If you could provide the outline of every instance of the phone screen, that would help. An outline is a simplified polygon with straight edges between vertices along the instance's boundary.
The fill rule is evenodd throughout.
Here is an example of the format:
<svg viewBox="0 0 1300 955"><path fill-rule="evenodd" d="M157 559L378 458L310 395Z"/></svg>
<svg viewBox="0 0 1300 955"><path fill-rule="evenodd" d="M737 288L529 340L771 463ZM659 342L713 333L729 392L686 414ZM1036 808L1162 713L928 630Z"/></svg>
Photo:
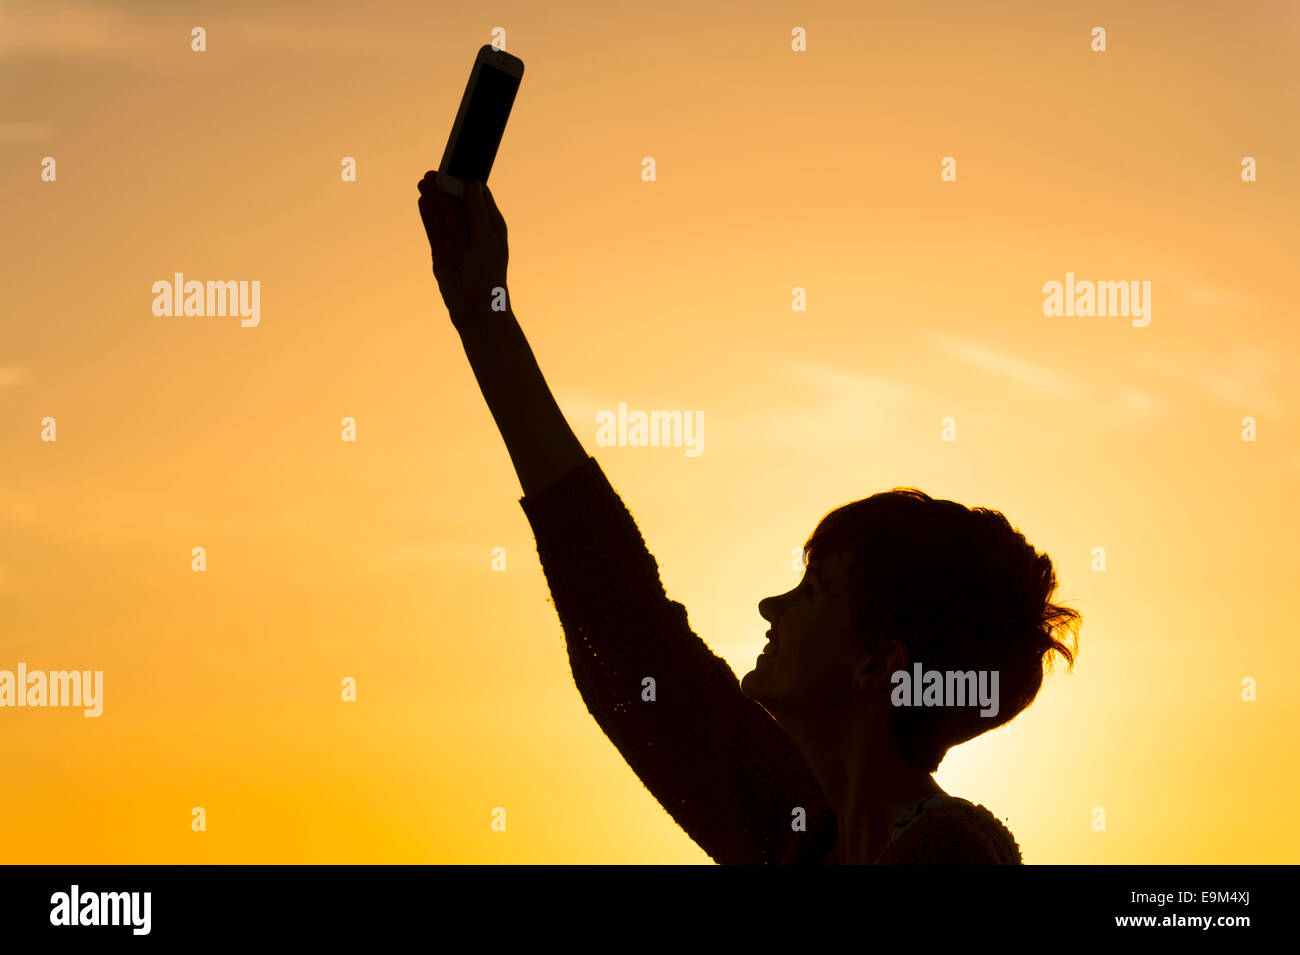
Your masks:
<svg viewBox="0 0 1300 955"><path fill-rule="evenodd" d="M519 85L519 79L484 64L480 69L454 150L447 164L447 173L464 181L477 180L485 181L496 156Z"/></svg>

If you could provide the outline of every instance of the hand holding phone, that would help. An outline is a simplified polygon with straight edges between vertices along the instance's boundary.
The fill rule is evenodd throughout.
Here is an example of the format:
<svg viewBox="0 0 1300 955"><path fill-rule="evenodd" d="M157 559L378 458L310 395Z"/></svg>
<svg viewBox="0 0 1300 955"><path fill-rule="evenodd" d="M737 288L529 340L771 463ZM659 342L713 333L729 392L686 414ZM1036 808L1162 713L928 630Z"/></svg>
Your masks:
<svg viewBox="0 0 1300 955"><path fill-rule="evenodd" d="M463 336L467 326L502 302L509 308L507 287L508 239L506 223L487 187L477 180L470 180L462 201L437 188L439 171L429 171L419 184L420 197L418 204L432 253L433 271L454 326Z"/></svg>

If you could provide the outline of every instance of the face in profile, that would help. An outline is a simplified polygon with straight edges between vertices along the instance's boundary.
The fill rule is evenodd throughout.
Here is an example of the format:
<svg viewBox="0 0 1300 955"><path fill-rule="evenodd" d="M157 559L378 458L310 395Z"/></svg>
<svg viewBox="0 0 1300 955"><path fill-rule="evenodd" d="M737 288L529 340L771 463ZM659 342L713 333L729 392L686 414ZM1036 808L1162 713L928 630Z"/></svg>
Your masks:
<svg viewBox="0 0 1300 955"><path fill-rule="evenodd" d="M809 562L799 585L785 594L765 598L758 604L759 614L771 624L769 642L752 670L741 679L741 691L779 719L779 712L786 707L811 707L841 704L850 698L855 666L866 656L856 645L853 629L849 572L852 562L846 551Z"/></svg>

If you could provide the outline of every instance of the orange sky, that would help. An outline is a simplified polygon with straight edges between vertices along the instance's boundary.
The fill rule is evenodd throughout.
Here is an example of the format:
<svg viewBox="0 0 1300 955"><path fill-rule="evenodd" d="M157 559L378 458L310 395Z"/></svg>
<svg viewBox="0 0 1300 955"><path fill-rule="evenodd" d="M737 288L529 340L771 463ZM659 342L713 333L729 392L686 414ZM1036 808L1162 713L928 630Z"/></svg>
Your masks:
<svg viewBox="0 0 1300 955"><path fill-rule="evenodd" d="M263 4L48 3L0 6L0 194L5 301L0 352L0 668L103 669L105 712L0 708L0 861L20 863L269 862L709 862L644 788L586 712L571 675L514 474L431 277L414 184L439 161L475 52L498 26L527 70L490 183L511 230L511 300L563 410L625 500L696 631L742 676L764 643L756 602L797 582L789 556L829 509L898 484L1001 511L1057 563L1063 600L1085 613L1078 670L1050 677L1037 704L1010 725L951 752L937 780L1007 820L1030 863L1294 862L1300 831L1274 808L1295 786L1295 629L1298 341L1291 284L1297 240L1297 8L1284 3L903 5L724 3L656 9L499 3L464 14L418 2ZM619 405L703 412L703 449L597 447L595 415ZM260 320L154 316L151 286L173 276L260 282ZM1070 273L1081 279L1150 281L1152 319L1043 316L1043 284ZM1108 29L1108 52L1089 50L1094 25ZM357 702L338 700L342 677L357 679ZM190 51L191 27L207 29L207 52ZM207 832L190 831L193 806L207 809ZM507 832L491 831L492 807L507 808ZM340 441L342 418L356 418L358 441ZM357 158L357 182L340 180L344 156ZM1242 678L1258 681L1258 701L1241 702ZM944 156L957 159L957 181L939 180ZM1241 181L1244 156L1258 161L1258 182ZM190 569L194 546L207 548L207 572ZM807 289L807 312L791 311L792 288ZM793 28L807 30L807 52L790 51ZM57 419L57 442L40 440L45 417ZM492 548L506 548L507 571L491 570Z"/></svg>

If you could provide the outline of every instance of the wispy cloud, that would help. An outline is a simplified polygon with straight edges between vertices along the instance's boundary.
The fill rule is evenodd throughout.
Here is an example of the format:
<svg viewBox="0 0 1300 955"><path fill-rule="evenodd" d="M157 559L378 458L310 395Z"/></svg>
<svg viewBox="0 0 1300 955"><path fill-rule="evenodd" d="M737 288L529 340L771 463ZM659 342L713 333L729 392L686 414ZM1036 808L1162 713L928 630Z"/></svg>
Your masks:
<svg viewBox="0 0 1300 955"><path fill-rule="evenodd" d="M418 32L401 29L379 29L370 31L350 26L335 26L316 23L307 31L297 18L285 18L278 22L264 19L244 22L240 29L242 45L285 52L361 54L389 57L398 52L410 53L428 49L428 39Z"/></svg>
<svg viewBox="0 0 1300 955"><path fill-rule="evenodd" d="M95 58L130 62L135 69L153 69L156 52L170 48L187 51L191 41L190 30L199 25L208 31L208 51L230 48L270 50L290 52L391 56L396 52L414 54L428 50L429 38L425 32L382 20L335 25L300 15L298 11L233 12L216 7L193 8L164 7L162 14L129 3L85 2L80 0L7 0L0 8L0 57L23 55Z"/></svg>
<svg viewBox="0 0 1300 955"><path fill-rule="evenodd" d="M41 2L6 2L0 9L0 56L28 55L75 56L128 60L133 59L138 49L148 43L150 33L160 34L162 29L155 20L140 15L132 16L122 9L100 3L78 2L74 0L41 0Z"/></svg>
<svg viewBox="0 0 1300 955"><path fill-rule="evenodd" d="M1173 406L1172 402L1162 395L1141 387L1124 387L1116 394L1115 399L1123 410L1136 417L1143 417L1147 418L1165 414L1172 410Z"/></svg>
<svg viewBox="0 0 1300 955"><path fill-rule="evenodd" d="M901 410L912 396L912 389L903 382L830 365L806 361L784 361L774 365L773 372L783 379L805 386L806 400L800 404L798 394L785 387L780 388L774 398L737 422L738 430L759 441L803 450L835 448L847 443L876 440L895 429L902 418Z"/></svg>
<svg viewBox="0 0 1300 955"><path fill-rule="evenodd" d="M53 137L51 125L44 122L0 122L0 142L30 142L47 140Z"/></svg>
<svg viewBox="0 0 1300 955"><path fill-rule="evenodd" d="M1231 289L1195 282L1188 285L1186 291L1188 305L1202 307L1239 306L1246 304L1246 297Z"/></svg>
<svg viewBox="0 0 1300 955"><path fill-rule="evenodd" d="M1238 409L1245 415L1255 411L1277 413L1282 405L1276 394L1300 376L1300 369L1295 361L1281 356L1278 352L1242 342L1235 342L1213 355L1174 354L1162 351L1151 351L1135 357L1136 363L1147 372L1189 385L1206 397Z"/></svg>
<svg viewBox="0 0 1300 955"><path fill-rule="evenodd" d="M366 552L362 557L370 566L387 569L406 567L424 568L433 565L449 565L489 571L493 557L491 549L480 542L473 544L442 540L398 542Z"/></svg>
<svg viewBox="0 0 1300 955"><path fill-rule="evenodd" d="M1133 351L1128 357L1145 381L1141 386L1124 383L1106 387L1095 400L1093 389L1058 371L980 343L941 333L930 333L926 335L932 347L967 364L1024 385L1039 394L1051 395L1076 404L1093 400L1110 401L1129 414L1142 419L1170 413L1176 405L1168 393L1172 386L1188 386L1207 398L1249 413L1253 410L1273 414L1282 408L1279 391L1300 378L1300 365L1274 351L1238 341L1212 355L1178 354L1166 349ZM1220 304L1235 302L1231 292L1202 286L1196 294Z"/></svg>
<svg viewBox="0 0 1300 955"><path fill-rule="evenodd" d="M989 372L1026 386L1035 393L1051 395L1073 403L1084 403L1091 395L1088 388L1063 374L1057 369L1044 366L981 343L943 333L930 332L925 334L931 347L952 357L971 367Z"/></svg>
<svg viewBox="0 0 1300 955"><path fill-rule="evenodd" d="M25 369L15 366L0 366L0 388L14 386L28 380L30 376Z"/></svg>
<svg viewBox="0 0 1300 955"><path fill-rule="evenodd" d="M25 497L18 494L10 488L0 487L0 525L28 526L37 524L39 520L38 508Z"/></svg>

